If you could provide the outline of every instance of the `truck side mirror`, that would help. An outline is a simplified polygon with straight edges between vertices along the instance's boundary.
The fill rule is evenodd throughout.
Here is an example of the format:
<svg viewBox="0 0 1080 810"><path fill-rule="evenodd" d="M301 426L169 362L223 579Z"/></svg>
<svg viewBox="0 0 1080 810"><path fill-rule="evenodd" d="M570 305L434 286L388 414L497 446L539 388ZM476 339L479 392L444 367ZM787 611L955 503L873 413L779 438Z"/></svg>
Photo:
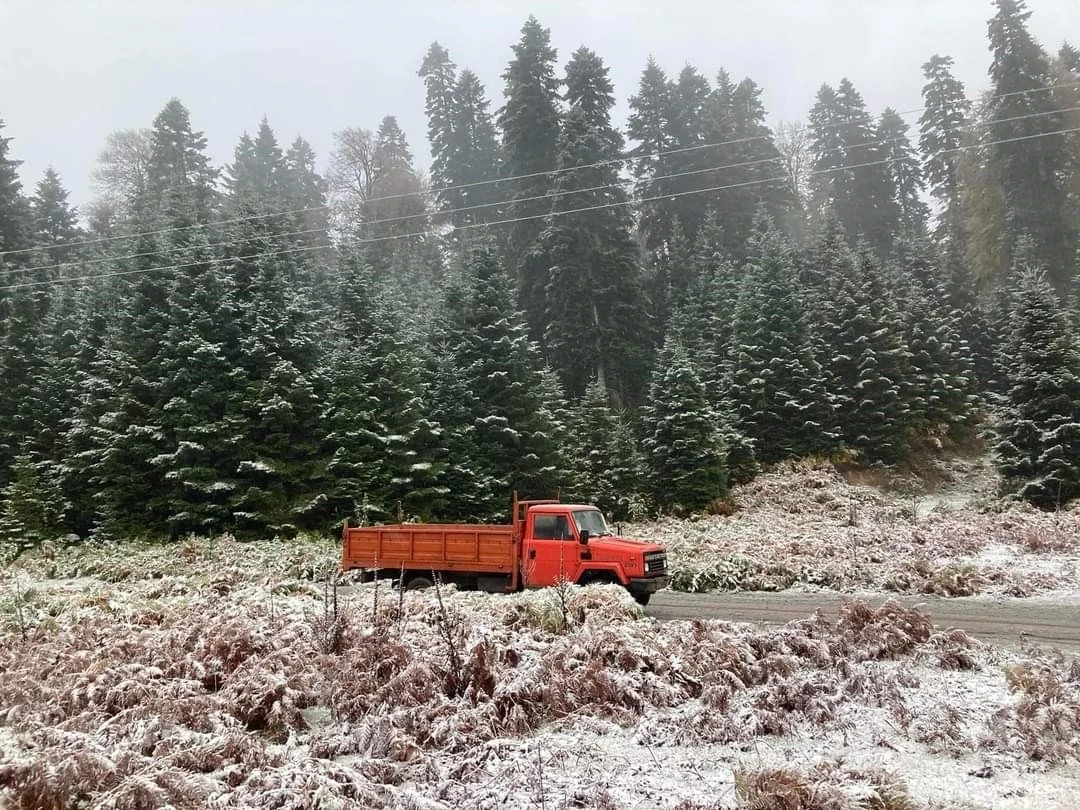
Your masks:
<svg viewBox="0 0 1080 810"><path fill-rule="evenodd" d="M582 529L580 532L580 537L579 541L581 545L587 545L590 537L590 533L588 529Z"/></svg>

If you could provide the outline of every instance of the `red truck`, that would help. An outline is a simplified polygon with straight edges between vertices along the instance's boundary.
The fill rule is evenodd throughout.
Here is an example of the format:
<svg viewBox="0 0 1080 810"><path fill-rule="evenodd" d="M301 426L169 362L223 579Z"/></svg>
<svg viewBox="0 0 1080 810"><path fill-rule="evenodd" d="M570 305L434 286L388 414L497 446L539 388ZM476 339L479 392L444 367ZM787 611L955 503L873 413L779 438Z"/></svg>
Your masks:
<svg viewBox="0 0 1080 810"><path fill-rule="evenodd" d="M399 585L409 589L432 587L435 577L464 589L478 589L490 592L512 592L528 587L545 587L565 581L580 584L604 582L621 584L643 606L653 594L669 583L665 548L657 544L613 535L602 514L594 505L564 504L556 500L518 500L515 495L512 504L512 521L509 525L408 523L367 527L350 527L347 522L343 529L342 571L364 569L366 577L401 577Z"/></svg>

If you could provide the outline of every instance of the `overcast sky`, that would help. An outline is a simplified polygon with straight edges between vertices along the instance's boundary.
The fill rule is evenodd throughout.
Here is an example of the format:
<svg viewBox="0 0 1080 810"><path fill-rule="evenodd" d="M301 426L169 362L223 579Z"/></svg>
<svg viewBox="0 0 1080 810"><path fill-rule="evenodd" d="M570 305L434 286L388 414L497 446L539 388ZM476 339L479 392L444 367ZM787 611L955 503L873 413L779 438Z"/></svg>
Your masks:
<svg viewBox="0 0 1080 810"><path fill-rule="evenodd" d="M921 101L922 63L937 52L955 57L955 72L972 96L988 88L986 22L995 10L990 0L507 0L291 0L0 0L0 113L12 158L24 160L20 175L28 194L51 163L80 207L91 199L90 174L109 131L148 126L170 97L177 96L189 109L194 127L206 133L213 161L227 163L241 133L254 132L264 114L284 146L301 134L312 144L325 169L335 132L351 125L374 129L385 114L397 115L421 167L429 161L423 105L424 87L416 72L430 42L438 39L458 65L478 72L496 109L503 99L501 74L530 12L549 28L562 65L582 43L596 51L610 68L618 102L615 114L620 126L649 54L672 76L689 63L711 78L723 67L737 80L748 76L762 86L770 123L805 119L819 85L850 77L874 114L891 105L914 124ZM1075 0L1029 0L1031 30L1047 50L1055 52L1064 40L1080 44L1080 4Z"/></svg>

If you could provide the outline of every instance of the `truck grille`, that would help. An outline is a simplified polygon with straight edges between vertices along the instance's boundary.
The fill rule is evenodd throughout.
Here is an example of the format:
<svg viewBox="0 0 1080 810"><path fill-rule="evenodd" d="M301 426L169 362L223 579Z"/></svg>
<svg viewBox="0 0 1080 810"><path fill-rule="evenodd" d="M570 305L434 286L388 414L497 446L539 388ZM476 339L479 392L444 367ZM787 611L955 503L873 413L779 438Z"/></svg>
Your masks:
<svg viewBox="0 0 1080 810"><path fill-rule="evenodd" d="M644 555L645 576L652 576L662 574L666 571L667 565L665 552L649 552Z"/></svg>

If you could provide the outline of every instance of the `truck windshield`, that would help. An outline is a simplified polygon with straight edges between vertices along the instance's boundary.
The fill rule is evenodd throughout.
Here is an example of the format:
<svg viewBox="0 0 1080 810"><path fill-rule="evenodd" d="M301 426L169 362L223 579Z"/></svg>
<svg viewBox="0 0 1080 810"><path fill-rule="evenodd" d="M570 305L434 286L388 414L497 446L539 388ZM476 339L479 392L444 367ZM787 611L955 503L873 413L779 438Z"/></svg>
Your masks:
<svg viewBox="0 0 1080 810"><path fill-rule="evenodd" d="M576 510L572 514L579 533L583 530L587 530L591 536L600 536L610 534L602 514L599 510L593 509L588 510Z"/></svg>

